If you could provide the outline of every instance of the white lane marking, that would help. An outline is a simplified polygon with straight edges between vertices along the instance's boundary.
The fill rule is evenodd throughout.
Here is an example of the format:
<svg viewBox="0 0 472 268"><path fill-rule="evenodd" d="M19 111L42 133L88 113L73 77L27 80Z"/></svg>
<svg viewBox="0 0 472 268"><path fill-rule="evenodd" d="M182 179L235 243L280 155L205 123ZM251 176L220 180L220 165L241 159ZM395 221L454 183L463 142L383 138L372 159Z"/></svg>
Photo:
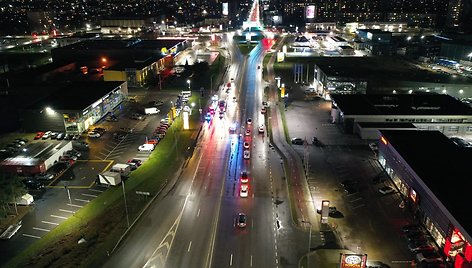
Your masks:
<svg viewBox="0 0 472 268"><path fill-rule="evenodd" d="M59 216L50 214L52 215L49 216L56 218L63 219L67 219L67 217Z"/></svg>
<svg viewBox="0 0 472 268"><path fill-rule="evenodd" d="M38 239L41 239L41 237L27 234L21 234L24 236Z"/></svg>
<svg viewBox="0 0 472 268"><path fill-rule="evenodd" d="M102 193L104 192L102 190L94 189L88 189L91 191Z"/></svg>
<svg viewBox="0 0 472 268"><path fill-rule="evenodd" d="M250 259L250 267L254 266L253 265L253 257L251 254Z"/></svg>
<svg viewBox="0 0 472 268"><path fill-rule="evenodd" d="M48 229L41 228L35 227L33 227L32 229L42 231L47 232L51 231Z"/></svg>
<svg viewBox="0 0 472 268"><path fill-rule="evenodd" d="M197 216L198 218L200 214L200 209L198 209Z"/></svg>
<svg viewBox="0 0 472 268"><path fill-rule="evenodd" d="M82 208L83 206L72 204L67 204L67 205L75 207Z"/></svg>
<svg viewBox="0 0 472 268"><path fill-rule="evenodd" d="M95 198L98 196L90 194L82 193L83 196L91 197Z"/></svg>
<svg viewBox="0 0 472 268"><path fill-rule="evenodd" d="M188 248L188 250L186 251L190 252L192 243L192 241L190 241Z"/></svg>
<svg viewBox="0 0 472 268"><path fill-rule="evenodd" d="M75 200L88 203L89 201L90 203L90 200L78 199L76 198Z"/></svg>
<svg viewBox="0 0 472 268"><path fill-rule="evenodd" d="M70 213L74 213L74 211L67 210L61 209L59 209L59 211L64 212Z"/></svg>
<svg viewBox="0 0 472 268"><path fill-rule="evenodd" d="M230 261L229 265L232 266L233 260L233 254L231 254L230 257Z"/></svg>
<svg viewBox="0 0 472 268"><path fill-rule="evenodd" d="M51 224L49 225L54 225L58 226L60 224L58 223L50 222L46 221L42 221L42 223Z"/></svg>

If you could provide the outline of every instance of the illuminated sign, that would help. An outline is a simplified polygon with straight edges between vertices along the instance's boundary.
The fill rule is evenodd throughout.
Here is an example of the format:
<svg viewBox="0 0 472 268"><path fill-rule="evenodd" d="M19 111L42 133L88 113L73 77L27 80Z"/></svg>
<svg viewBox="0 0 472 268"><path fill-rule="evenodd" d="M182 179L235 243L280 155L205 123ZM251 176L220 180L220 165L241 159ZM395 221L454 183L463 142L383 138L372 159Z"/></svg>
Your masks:
<svg viewBox="0 0 472 268"><path fill-rule="evenodd" d="M184 111L183 114L183 128L184 130L188 130L189 128L189 113L188 111Z"/></svg>
<svg viewBox="0 0 472 268"><path fill-rule="evenodd" d="M224 16L228 16L229 12L228 3L222 3L222 13Z"/></svg>
<svg viewBox="0 0 472 268"><path fill-rule="evenodd" d="M411 187L410 191L410 195L409 195L411 199L415 204L417 199L417 194Z"/></svg>
<svg viewBox="0 0 472 268"><path fill-rule="evenodd" d="M366 266L367 255L365 254L347 254L341 253L340 256L340 268L365 268Z"/></svg>
<svg viewBox="0 0 472 268"><path fill-rule="evenodd" d="M306 6L305 15L307 19L313 19L315 16L315 6L313 5L308 5L310 6Z"/></svg>
<svg viewBox="0 0 472 268"><path fill-rule="evenodd" d="M285 54L282 52L277 52L277 62L283 62L284 60Z"/></svg>

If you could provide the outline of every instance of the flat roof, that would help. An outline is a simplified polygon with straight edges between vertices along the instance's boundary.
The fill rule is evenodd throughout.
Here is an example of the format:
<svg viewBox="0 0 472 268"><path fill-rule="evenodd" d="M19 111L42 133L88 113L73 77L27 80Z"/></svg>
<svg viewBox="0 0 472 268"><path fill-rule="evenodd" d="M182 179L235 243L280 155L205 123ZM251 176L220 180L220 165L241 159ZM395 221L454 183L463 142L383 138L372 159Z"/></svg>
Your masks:
<svg viewBox="0 0 472 268"><path fill-rule="evenodd" d="M126 69L130 68L134 68L138 70L141 70L149 66L156 61L162 57L149 57L149 58L142 61L132 60L121 61L114 65L110 66L107 70L114 70L123 71Z"/></svg>
<svg viewBox="0 0 472 268"><path fill-rule="evenodd" d="M97 82L84 82L68 84L60 88L46 97L29 106L27 109L44 109L44 107L49 107L55 110L78 110L80 111L86 108L110 92L124 83L120 81L99 81Z"/></svg>
<svg viewBox="0 0 472 268"><path fill-rule="evenodd" d="M1 162L1 166L35 166L48 159L69 143L72 141L52 141L44 142L42 141L31 143L26 144L22 151L21 150L13 157L8 158Z"/></svg>
<svg viewBox="0 0 472 268"><path fill-rule="evenodd" d="M348 77L376 81L381 81L382 86L392 81L413 81L422 82L441 83L458 84L471 83L472 79L461 76L454 77L447 74L437 73L431 70L421 69L412 63L397 56L384 56L380 57L315 57L309 58L311 63L315 63L327 76L334 77ZM294 57L294 60L299 59Z"/></svg>
<svg viewBox="0 0 472 268"><path fill-rule="evenodd" d="M431 116L436 115L463 115L472 116L472 108L458 100L448 95L438 94L390 94L385 95L375 94L332 94L331 97L336 106L346 115L427 115Z"/></svg>
<svg viewBox="0 0 472 268"><path fill-rule="evenodd" d="M410 128L416 129L416 127L411 123L386 122L358 122L358 125L362 127L363 128L376 128L380 129L385 128L399 128L397 129L403 128L401 129Z"/></svg>
<svg viewBox="0 0 472 268"><path fill-rule="evenodd" d="M118 40L114 39L110 40L104 39L84 40L80 42L75 43L56 49L71 50L85 50L102 49L106 50L115 49L157 49L159 50L164 47L169 48L174 46L181 42L185 41L187 39L183 38L181 39L166 39L150 40L130 39L124 40L120 39Z"/></svg>
<svg viewBox="0 0 472 268"><path fill-rule="evenodd" d="M439 131L390 130L380 130L381 134L395 149L415 172L446 208L467 232L472 236L472 221L470 217L470 206L466 199L470 194L472 188L471 169L472 149L457 146Z"/></svg>

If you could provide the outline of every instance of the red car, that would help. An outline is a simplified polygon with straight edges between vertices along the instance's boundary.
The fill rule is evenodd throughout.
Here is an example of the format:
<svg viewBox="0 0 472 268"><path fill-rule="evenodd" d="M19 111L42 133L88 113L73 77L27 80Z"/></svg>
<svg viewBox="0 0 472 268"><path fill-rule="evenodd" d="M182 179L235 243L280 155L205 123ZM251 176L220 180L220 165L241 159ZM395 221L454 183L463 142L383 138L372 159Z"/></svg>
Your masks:
<svg viewBox="0 0 472 268"><path fill-rule="evenodd" d="M44 132L37 132L35 138L34 136L34 140L37 140L42 138L44 134Z"/></svg>

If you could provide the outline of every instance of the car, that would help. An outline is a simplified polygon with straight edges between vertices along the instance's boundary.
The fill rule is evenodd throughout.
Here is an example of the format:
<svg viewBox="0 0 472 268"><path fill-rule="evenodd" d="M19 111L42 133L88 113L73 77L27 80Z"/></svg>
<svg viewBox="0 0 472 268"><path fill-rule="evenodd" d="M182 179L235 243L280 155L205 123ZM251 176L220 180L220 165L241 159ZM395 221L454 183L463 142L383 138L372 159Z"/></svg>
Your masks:
<svg viewBox="0 0 472 268"><path fill-rule="evenodd" d="M146 143L149 144L157 145L159 142L159 140L157 139L148 139Z"/></svg>
<svg viewBox="0 0 472 268"><path fill-rule="evenodd" d="M101 137L101 134L97 132L89 132L87 135L88 137L93 138L97 138Z"/></svg>
<svg viewBox="0 0 472 268"><path fill-rule="evenodd" d="M242 184L248 183L249 179L248 177L248 173L246 171L242 171L241 174L240 180Z"/></svg>
<svg viewBox="0 0 472 268"><path fill-rule="evenodd" d="M51 132L50 137L52 139L56 139L56 138L59 133L57 132Z"/></svg>
<svg viewBox="0 0 472 268"><path fill-rule="evenodd" d="M104 128L99 127L95 127L93 130L93 132L97 132L101 134L102 136L106 131L106 129Z"/></svg>
<svg viewBox="0 0 472 268"><path fill-rule="evenodd" d="M247 118L246 122L248 125L252 124L252 118Z"/></svg>
<svg viewBox="0 0 472 268"><path fill-rule="evenodd" d="M32 178L28 178L24 180L23 179L23 184L24 184L26 189L29 190L42 190L40 189L44 188L44 184L41 182Z"/></svg>
<svg viewBox="0 0 472 268"><path fill-rule="evenodd" d="M236 123L234 123L230 125L229 129L230 133L234 133L236 130Z"/></svg>
<svg viewBox="0 0 472 268"><path fill-rule="evenodd" d="M45 133L43 132L37 132L34 138L34 140L37 140L42 138Z"/></svg>
<svg viewBox="0 0 472 268"><path fill-rule="evenodd" d="M55 176L54 174L48 173L41 173L37 174L33 177L37 180L53 180Z"/></svg>
<svg viewBox="0 0 472 268"><path fill-rule="evenodd" d="M391 194L389 193L394 193L395 191L392 187L388 186L384 186L384 187L379 188L379 192L383 194L384 195Z"/></svg>
<svg viewBox="0 0 472 268"><path fill-rule="evenodd" d="M377 152L378 151L378 147L377 143L369 143L369 146L372 151Z"/></svg>
<svg viewBox="0 0 472 268"><path fill-rule="evenodd" d="M442 257L435 251L423 251L425 252L420 252L416 254L416 258L418 262L423 263L435 263L439 262L440 263L444 261Z"/></svg>
<svg viewBox="0 0 472 268"><path fill-rule="evenodd" d="M245 228L246 226L247 217L246 216L244 213L239 213L237 219L237 226L241 228Z"/></svg>
<svg viewBox="0 0 472 268"><path fill-rule="evenodd" d="M76 156L70 155L64 155L59 157L59 161L65 161L70 162L72 159L72 161L76 161L78 158Z"/></svg>
<svg viewBox="0 0 472 268"><path fill-rule="evenodd" d="M244 150L244 154L243 152L244 156L244 159L250 159L250 151L248 150Z"/></svg>
<svg viewBox="0 0 472 268"><path fill-rule="evenodd" d="M224 115L224 112L219 112L219 119L223 119Z"/></svg>
<svg viewBox="0 0 472 268"><path fill-rule="evenodd" d="M261 67L259 64L257 69L260 69Z"/></svg>
<svg viewBox="0 0 472 268"><path fill-rule="evenodd" d="M149 101L147 105L151 107L153 106L156 107L160 106L164 104L164 102L160 101Z"/></svg>
<svg viewBox="0 0 472 268"><path fill-rule="evenodd" d="M292 144L299 145L303 145L303 139L299 138L292 138L291 141Z"/></svg>
<svg viewBox="0 0 472 268"><path fill-rule="evenodd" d="M328 215L331 216L337 214L337 212L338 212L336 207L334 206L330 206L328 210ZM321 209L317 209L317 213L320 214L321 214Z"/></svg>
<svg viewBox="0 0 472 268"><path fill-rule="evenodd" d="M435 251L436 249L436 248L428 244L422 244L415 247L411 247L411 245L409 245L409 248L411 252L417 252L417 253L425 251Z"/></svg>
<svg viewBox="0 0 472 268"><path fill-rule="evenodd" d="M22 147L22 144L18 143L12 143L8 145L8 147L13 148L14 148L18 149Z"/></svg>
<svg viewBox="0 0 472 268"><path fill-rule="evenodd" d="M243 145L244 148L249 149L250 147L250 146L249 142L244 142Z"/></svg>
<svg viewBox="0 0 472 268"><path fill-rule="evenodd" d="M75 134L74 136L73 134L72 140L76 140L80 139L81 135L79 134Z"/></svg>
<svg viewBox="0 0 472 268"><path fill-rule="evenodd" d="M242 186L241 184L240 193L240 197L244 198L247 197L248 197L248 185L243 184Z"/></svg>
<svg viewBox="0 0 472 268"><path fill-rule="evenodd" d="M128 163L126 164L130 167L131 171L133 171L137 169L138 167L136 163Z"/></svg>
<svg viewBox="0 0 472 268"><path fill-rule="evenodd" d="M137 165L138 167L142 165L142 160L134 158L129 160L128 159L127 163L133 163Z"/></svg>
<svg viewBox="0 0 472 268"><path fill-rule="evenodd" d="M64 136L64 140L72 140L73 139L73 135L71 134L66 133Z"/></svg>
<svg viewBox="0 0 472 268"><path fill-rule="evenodd" d="M44 140L47 139L51 137L51 133L53 133L51 131L47 131L42 135L42 139Z"/></svg>
<svg viewBox="0 0 472 268"><path fill-rule="evenodd" d="M320 140L316 137L313 137L312 140L312 144L319 147L322 147L323 145Z"/></svg>
<svg viewBox="0 0 472 268"><path fill-rule="evenodd" d="M138 151L151 152L154 150L155 146L154 144L142 144L144 145L140 145L138 148Z"/></svg>
<svg viewBox="0 0 472 268"><path fill-rule="evenodd" d="M18 145L22 146L26 144L24 141L16 139L16 140L12 142L15 144L20 144Z"/></svg>
<svg viewBox="0 0 472 268"><path fill-rule="evenodd" d="M262 101L262 106L266 108L268 108L268 102L264 101Z"/></svg>
<svg viewBox="0 0 472 268"><path fill-rule="evenodd" d="M113 133L113 138L119 141L122 141L126 139L126 133L122 132L117 132Z"/></svg>
<svg viewBox="0 0 472 268"><path fill-rule="evenodd" d="M245 134L246 136L250 136L251 134L251 130L250 129L246 129Z"/></svg>
<svg viewBox="0 0 472 268"><path fill-rule="evenodd" d="M265 132L264 127L264 125L261 125L260 127L259 125L258 132L261 134Z"/></svg>
<svg viewBox="0 0 472 268"><path fill-rule="evenodd" d="M162 123L161 121L160 126L168 128L170 127L170 124L168 123Z"/></svg>
<svg viewBox="0 0 472 268"><path fill-rule="evenodd" d="M136 120L144 120L144 116L141 116L143 115L136 113L134 113L130 115L130 118Z"/></svg>
<svg viewBox="0 0 472 268"><path fill-rule="evenodd" d="M56 137L57 140L63 140L65 136L65 133L61 133L63 132L59 133Z"/></svg>
<svg viewBox="0 0 472 268"><path fill-rule="evenodd" d="M79 158L83 155L80 152L74 149L67 151L63 154L66 155L76 156L78 158Z"/></svg>
<svg viewBox="0 0 472 268"><path fill-rule="evenodd" d="M162 123L168 123L169 124L170 123L169 118L164 118L159 121Z"/></svg>
<svg viewBox="0 0 472 268"><path fill-rule="evenodd" d="M263 107L261 109L261 114L265 114L266 113L266 109L267 108Z"/></svg>

